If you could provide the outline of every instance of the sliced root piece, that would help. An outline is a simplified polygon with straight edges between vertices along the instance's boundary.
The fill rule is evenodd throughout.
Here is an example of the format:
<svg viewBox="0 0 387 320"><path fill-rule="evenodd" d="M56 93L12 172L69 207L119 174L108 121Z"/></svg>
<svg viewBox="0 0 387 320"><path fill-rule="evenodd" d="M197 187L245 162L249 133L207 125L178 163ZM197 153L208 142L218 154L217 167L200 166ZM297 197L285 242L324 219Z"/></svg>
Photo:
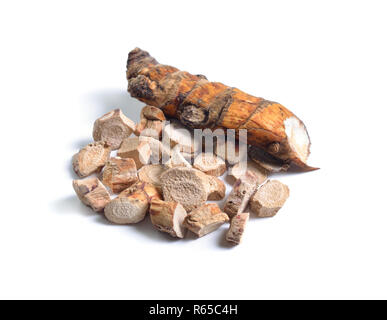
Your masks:
<svg viewBox="0 0 387 320"><path fill-rule="evenodd" d="M236 179L238 179L243 176L246 172L248 170L253 173L257 176L257 181L259 185L263 183L267 178L267 174L268 174L267 170L260 166L256 163L251 160L247 160L247 162L241 162L236 164L231 168L229 170L229 175L235 178Z"/></svg>
<svg viewBox="0 0 387 320"><path fill-rule="evenodd" d="M207 186L206 188L207 180L203 176L204 174L198 170L184 167L177 167L165 171L161 176L161 183L164 199L167 201L172 201L180 203L188 212L204 204L207 199Z"/></svg>
<svg viewBox="0 0 387 320"><path fill-rule="evenodd" d="M192 166L184 157L180 150L180 148L177 144L172 150L171 154L171 158L165 163L166 168L183 167L191 168Z"/></svg>
<svg viewBox="0 0 387 320"><path fill-rule="evenodd" d="M103 183L109 187L114 193L118 193L127 188L138 180L137 174L137 170L136 165L134 160L130 158L123 158L115 157L109 159L103 171Z"/></svg>
<svg viewBox="0 0 387 320"><path fill-rule="evenodd" d="M225 222L229 221L229 217L221 211L217 204L211 204L206 204L194 210L186 216L184 222L184 226L194 233L199 237L201 237L219 228Z"/></svg>
<svg viewBox="0 0 387 320"><path fill-rule="evenodd" d="M110 221L117 224L131 224L140 222L144 219L149 208L151 201L155 199L162 199L158 191L153 185L142 182L138 182L121 192L118 197L111 201L105 208L105 216Z"/></svg>
<svg viewBox="0 0 387 320"><path fill-rule="evenodd" d="M259 188L253 196L250 201L250 205L251 211L255 213L259 217L271 217L275 215L282 207L288 198L289 196L289 187L277 180L269 180Z"/></svg>
<svg viewBox="0 0 387 320"><path fill-rule="evenodd" d="M220 176L224 174L226 170L226 165L224 161L219 157L218 157L212 153L201 153L195 158L193 167L209 175L216 176Z"/></svg>
<svg viewBox="0 0 387 320"><path fill-rule="evenodd" d="M154 120L142 119L139 124L136 125L135 133L137 136L150 137L157 139L161 138L163 126L163 122L158 120Z"/></svg>
<svg viewBox="0 0 387 320"><path fill-rule="evenodd" d="M161 121L165 121L166 119L166 118L162 110L158 108L153 106L147 105L141 110L141 119L156 120Z"/></svg>
<svg viewBox="0 0 387 320"><path fill-rule="evenodd" d="M233 165L238 163L244 159L246 158L247 146L245 145L244 144L245 148L239 147L239 144L234 141L231 140L227 141L217 141L215 145L214 146L214 151L217 156L225 160L226 160L229 165ZM240 151L246 153L244 154L240 154Z"/></svg>
<svg viewBox="0 0 387 320"><path fill-rule="evenodd" d="M95 141L106 141L111 147L113 151L119 148L122 142L122 140L130 136L135 129L135 125L133 121L125 116L119 108L115 110L111 111L95 121L93 131L93 137Z"/></svg>
<svg viewBox="0 0 387 320"><path fill-rule="evenodd" d="M223 181L213 176L207 176L208 182L208 186L207 193L208 195L207 200L210 200L215 201L222 200L225 196L226 187Z"/></svg>
<svg viewBox="0 0 387 320"><path fill-rule="evenodd" d="M76 174L80 177L85 177L91 174L96 172L100 172L102 168L106 163L109 158L111 150L109 145L106 142L100 141L92 143L81 149L78 153L74 155L72 160L73 168Z"/></svg>
<svg viewBox="0 0 387 320"><path fill-rule="evenodd" d="M233 243L237 245L240 244L243 235L249 218L249 213L239 213L232 218L230 225L230 227L226 235L226 240Z"/></svg>
<svg viewBox="0 0 387 320"><path fill-rule="evenodd" d="M149 144L151 151L150 163L156 164L159 163L161 158L170 157L171 153L169 146L165 145L160 141L154 138L145 136L140 136L138 140L142 142L146 142Z"/></svg>
<svg viewBox="0 0 387 320"><path fill-rule="evenodd" d="M183 221L187 214L183 206L176 202L167 202L160 200L153 200L150 207L150 216L152 224L156 227L159 231L167 233L174 237L184 238L186 229L183 225Z"/></svg>
<svg viewBox="0 0 387 320"><path fill-rule="evenodd" d="M93 210L97 212L101 212L110 201L111 199L109 193L103 184L96 178L90 178L82 180L73 180L73 187L78 197L85 205L90 206Z"/></svg>
<svg viewBox="0 0 387 320"><path fill-rule="evenodd" d="M177 121L172 121L164 127L163 134L164 135L163 139L169 140L171 147L175 147L176 145L180 145L180 152L190 154L195 153L195 149L194 138L192 131L187 128Z"/></svg>
<svg viewBox="0 0 387 320"><path fill-rule="evenodd" d="M148 165L144 166L139 170L138 175L138 176L141 181L153 184L160 192L161 190L161 174L166 171L165 167L161 165L157 164L152 164L154 165Z"/></svg>
<svg viewBox="0 0 387 320"><path fill-rule="evenodd" d="M253 195L258 185L256 176L248 170L245 174L236 181L231 192L226 201L225 205L224 210L231 218L237 214L244 212L252 195Z"/></svg>
<svg viewBox="0 0 387 320"><path fill-rule="evenodd" d="M139 137L134 137L132 138L128 138L123 141L121 146L117 153L118 156L122 158L131 158L135 161L137 168L141 168L144 165L148 164L150 160L151 152L150 146L148 142L144 141L140 141Z"/></svg>
<svg viewBox="0 0 387 320"><path fill-rule="evenodd" d="M108 220L116 224L130 224L137 223L143 220L147 212L149 206L147 198L144 192L140 190L134 193L128 197L118 197L111 201L105 208L105 215Z"/></svg>
<svg viewBox="0 0 387 320"><path fill-rule="evenodd" d="M262 149L259 148L254 146L250 146L249 151L249 155L251 159L263 168L269 172L274 172L287 171L289 168L289 164L288 164L280 159L273 156Z"/></svg>

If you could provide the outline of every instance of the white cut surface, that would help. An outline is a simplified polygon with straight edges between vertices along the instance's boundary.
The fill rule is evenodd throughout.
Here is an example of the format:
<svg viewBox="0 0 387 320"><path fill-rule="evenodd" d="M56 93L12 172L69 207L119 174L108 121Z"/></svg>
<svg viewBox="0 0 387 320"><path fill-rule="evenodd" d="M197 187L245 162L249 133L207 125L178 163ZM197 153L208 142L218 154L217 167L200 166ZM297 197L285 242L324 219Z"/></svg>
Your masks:
<svg viewBox="0 0 387 320"><path fill-rule="evenodd" d="M295 117L291 117L284 120L285 131L291 148L299 157L305 164L309 155L310 140L308 134L304 125L300 120Z"/></svg>

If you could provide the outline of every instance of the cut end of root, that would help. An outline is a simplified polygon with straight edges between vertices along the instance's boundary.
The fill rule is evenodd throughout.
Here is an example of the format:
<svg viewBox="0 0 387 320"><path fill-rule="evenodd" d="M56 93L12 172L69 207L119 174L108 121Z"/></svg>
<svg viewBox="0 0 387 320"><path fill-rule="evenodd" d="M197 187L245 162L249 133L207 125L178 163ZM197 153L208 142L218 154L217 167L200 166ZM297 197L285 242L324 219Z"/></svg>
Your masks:
<svg viewBox="0 0 387 320"><path fill-rule="evenodd" d="M310 152L310 141L308 133L304 124L300 120L295 117L290 117L284 121L285 130L288 140L288 142L292 150L302 162L306 164L306 162Z"/></svg>

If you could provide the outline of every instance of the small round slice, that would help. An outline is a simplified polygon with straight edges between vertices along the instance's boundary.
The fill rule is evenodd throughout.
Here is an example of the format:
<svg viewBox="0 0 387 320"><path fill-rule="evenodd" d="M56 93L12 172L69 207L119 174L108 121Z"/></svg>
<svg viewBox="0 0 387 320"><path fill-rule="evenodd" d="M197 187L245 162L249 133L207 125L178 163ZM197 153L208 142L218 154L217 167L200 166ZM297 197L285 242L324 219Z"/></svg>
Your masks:
<svg viewBox="0 0 387 320"><path fill-rule="evenodd" d="M203 177L203 173L195 169L182 167L177 167L165 171L161 176L161 185L165 201L172 201L180 203L184 207L187 212L189 212L198 207L202 206L207 201L207 191L208 187L206 185L207 181Z"/></svg>
<svg viewBox="0 0 387 320"><path fill-rule="evenodd" d="M212 153L201 153L195 158L194 163L194 168L195 168L209 175L216 176L220 176L224 174L226 170L226 165L224 161L224 160L217 156Z"/></svg>

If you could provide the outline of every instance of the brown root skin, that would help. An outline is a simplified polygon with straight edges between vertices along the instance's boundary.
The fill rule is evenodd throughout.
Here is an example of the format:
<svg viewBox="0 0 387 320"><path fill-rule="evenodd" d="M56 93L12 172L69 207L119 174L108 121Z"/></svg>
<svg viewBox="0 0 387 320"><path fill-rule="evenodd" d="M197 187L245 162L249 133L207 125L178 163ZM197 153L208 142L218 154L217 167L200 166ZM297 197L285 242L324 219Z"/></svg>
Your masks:
<svg viewBox="0 0 387 320"><path fill-rule="evenodd" d="M310 171L314 169L306 164L310 147L310 140L305 126L293 113L280 104L250 95L236 89L217 82L209 82L204 76L196 76L179 70L173 67L160 64L145 51L137 48L129 53L127 67L128 90L132 96L152 106L159 107L169 117L177 118L185 125L192 128L207 128L244 129L248 131L247 140L250 145L257 146L286 164L294 164L304 171Z"/></svg>

